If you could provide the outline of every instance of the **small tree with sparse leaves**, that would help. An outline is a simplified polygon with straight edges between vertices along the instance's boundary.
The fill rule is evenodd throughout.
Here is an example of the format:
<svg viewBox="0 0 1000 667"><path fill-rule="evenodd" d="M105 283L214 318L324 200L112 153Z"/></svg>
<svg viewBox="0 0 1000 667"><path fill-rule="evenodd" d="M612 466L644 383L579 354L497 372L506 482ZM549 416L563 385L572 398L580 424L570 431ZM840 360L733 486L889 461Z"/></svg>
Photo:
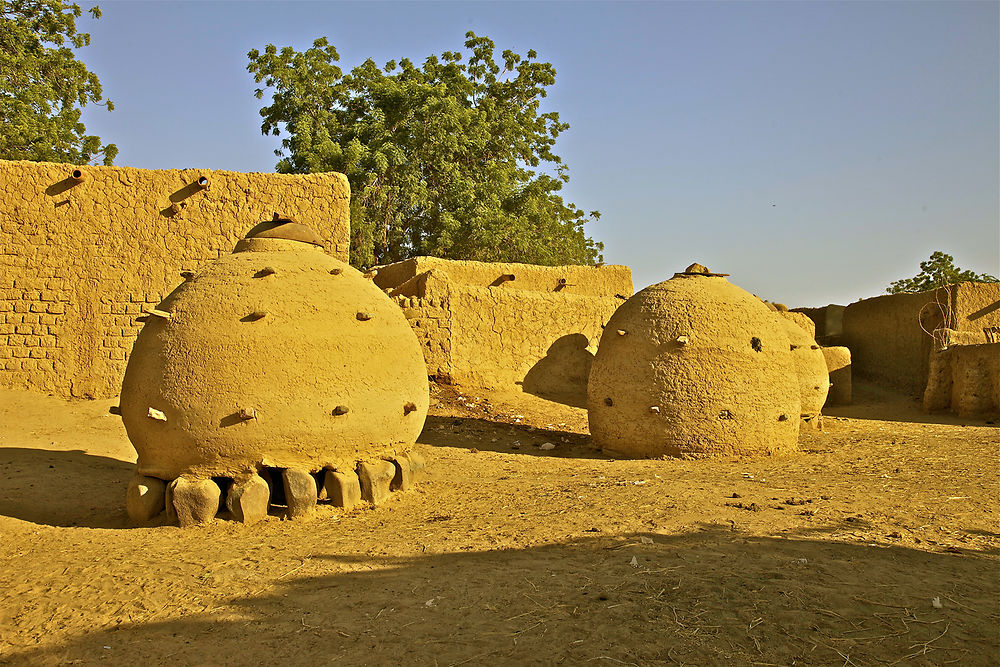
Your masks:
<svg viewBox="0 0 1000 667"><path fill-rule="evenodd" d="M1000 282L997 277L984 273L978 274L969 270L963 270L955 267L953 257L940 251L934 251L928 260L920 263L920 272L915 277L892 282L886 291L891 294L922 292L957 283L970 281L979 282Z"/></svg>

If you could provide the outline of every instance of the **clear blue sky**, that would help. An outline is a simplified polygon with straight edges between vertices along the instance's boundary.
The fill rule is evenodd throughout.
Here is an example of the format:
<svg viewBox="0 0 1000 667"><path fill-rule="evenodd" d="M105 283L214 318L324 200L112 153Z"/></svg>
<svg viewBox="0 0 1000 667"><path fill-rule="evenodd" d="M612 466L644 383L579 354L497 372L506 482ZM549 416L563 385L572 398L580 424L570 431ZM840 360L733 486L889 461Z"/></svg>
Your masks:
<svg viewBox="0 0 1000 667"><path fill-rule="evenodd" d="M276 140L262 135L245 53L270 43L305 49L320 35L337 47L345 70L370 57L377 62L460 49L470 29L522 54L532 47L559 72L547 104L572 126L561 137L556 151L569 164L571 180L563 194L586 210L599 209L604 217L587 232L605 243L605 261L631 265L637 289L667 278L694 260L731 275L730 280L762 297L796 306L844 303L881 293L891 280L912 276L934 249L949 252L960 267L1000 275L1000 2L705 2L470 3L212 2L103 2L101 21L82 21L94 41L78 55L101 79L117 110L87 109L88 130L120 146L117 164L153 169L191 167L273 172Z"/></svg>

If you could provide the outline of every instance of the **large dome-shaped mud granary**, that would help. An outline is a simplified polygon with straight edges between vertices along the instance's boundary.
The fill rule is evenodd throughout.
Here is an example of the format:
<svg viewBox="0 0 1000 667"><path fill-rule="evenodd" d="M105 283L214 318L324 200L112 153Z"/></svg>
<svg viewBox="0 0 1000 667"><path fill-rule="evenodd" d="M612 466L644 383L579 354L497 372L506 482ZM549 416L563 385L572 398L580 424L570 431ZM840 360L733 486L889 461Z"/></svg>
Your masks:
<svg viewBox="0 0 1000 667"><path fill-rule="evenodd" d="M231 253L193 273L152 311L134 346L123 381L120 410L127 433L138 453L138 475L129 488L128 510L134 519L148 520L165 501L167 513L176 512L182 525L214 517L213 505L228 488L227 504L237 518L261 517L270 501L287 505L290 516L308 513L321 493L347 507L360 497L378 503L392 489L408 486L413 472L422 466L419 456L409 453L424 424L428 406L427 376L419 344L398 307L379 288L347 264L324 253L312 230L287 219L258 225Z"/></svg>
<svg viewBox="0 0 1000 667"><path fill-rule="evenodd" d="M759 299L695 263L684 272L641 291L623 303L607 323L591 370L588 391L588 414L594 445L611 453L640 457L770 454L795 449L798 435L800 407L799 392L789 341L776 317Z"/></svg>

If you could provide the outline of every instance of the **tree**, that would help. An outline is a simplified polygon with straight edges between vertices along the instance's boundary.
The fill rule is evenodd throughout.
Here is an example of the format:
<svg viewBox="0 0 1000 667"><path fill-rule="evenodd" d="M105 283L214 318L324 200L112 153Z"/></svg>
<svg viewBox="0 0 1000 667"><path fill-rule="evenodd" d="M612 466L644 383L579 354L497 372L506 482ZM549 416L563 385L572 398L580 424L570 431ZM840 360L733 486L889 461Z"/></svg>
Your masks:
<svg viewBox="0 0 1000 667"><path fill-rule="evenodd" d="M75 58L74 50L90 44L90 34L77 31L76 20L82 13L80 6L57 0L0 0L0 158L77 163L88 163L102 155L104 164L111 164L118 150L114 144L101 145L100 137L86 134L86 128L80 120L82 107L92 102L113 110L113 102L103 100L100 80ZM99 7L88 10L95 19L100 17Z"/></svg>
<svg viewBox="0 0 1000 667"><path fill-rule="evenodd" d="M540 113L540 101L556 79L553 65L537 61L533 49L523 57L505 49L498 65L492 40L468 32L466 38L467 55L450 51L428 57L420 68L407 59L378 67L370 58L345 76L337 64L340 55L323 37L303 52L267 45L263 52L250 50L248 71L272 93L271 104L261 109L263 133L283 137L276 170L283 173L343 172L351 182L352 263L362 268L419 255L488 261L517 261L547 265L598 262L603 245L588 238L581 229L589 216L557 194L568 178L568 168L552 150L558 135L569 127L555 112ZM547 166L550 173L538 172L539 165Z"/></svg>
<svg viewBox="0 0 1000 667"><path fill-rule="evenodd" d="M891 294L920 292L931 290L948 285L969 281L984 282L1000 282L997 277L985 273L977 274L968 270L963 270L955 267L953 257L940 251L934 251L928 260L920 263L920 272L913 278L893 281L886 291Z"/></svg>

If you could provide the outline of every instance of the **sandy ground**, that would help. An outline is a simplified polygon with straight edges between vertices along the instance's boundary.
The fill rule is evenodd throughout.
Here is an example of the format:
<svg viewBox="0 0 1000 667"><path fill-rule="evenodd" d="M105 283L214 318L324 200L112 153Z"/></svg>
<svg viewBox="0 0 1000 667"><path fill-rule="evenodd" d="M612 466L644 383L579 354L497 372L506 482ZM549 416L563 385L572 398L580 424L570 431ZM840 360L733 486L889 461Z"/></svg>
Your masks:
<svg viewBox="0 0 1000 667"><path fill-rule="evenodd" d="M995 425L920 414L913 402L871 387L855 387L859 405L831 410L822 431L803 432L800 453L780 458L697 461L614 461L589 449L585 411L530 397L463 395L451 388L435 389L435 403L420 441L430 472L417 490L396 496L384 506L345 512L323 505L310 521L282 521L279 516L252 527L218 519L203 528L129 527L123 498L135 457L119 420L106 412L116 401L72 402L20 392L0 391L0 663L7 664L431 664L728 665L994 665L1000 662L1000 524L998 520L998 430Z"/></svg>

